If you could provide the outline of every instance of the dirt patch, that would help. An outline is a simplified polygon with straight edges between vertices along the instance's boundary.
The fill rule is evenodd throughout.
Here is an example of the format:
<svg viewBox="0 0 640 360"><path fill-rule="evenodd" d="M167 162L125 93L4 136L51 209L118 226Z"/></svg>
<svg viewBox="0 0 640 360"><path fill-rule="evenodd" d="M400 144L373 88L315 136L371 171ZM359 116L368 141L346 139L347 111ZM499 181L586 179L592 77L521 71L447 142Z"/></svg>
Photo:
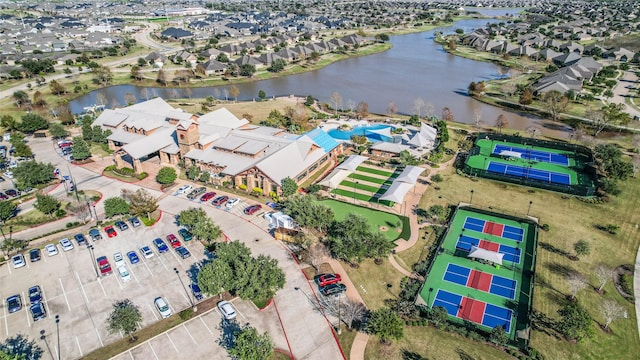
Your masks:
<svg viewBox="0 0 640 360"><path fill-rule="evenodd" d="M402 228L395 228L395 230L397 233L401 233L402 232Z"/></svg>
<svg viewBox="0 0 640 360"><path fill-rule="evenodd" d="M315 278L315 276L322 274L329 273L333 273L334 271L329 263L324 263L319 266L318 267L318 271L315 270L313 266L309 266L304 268L302 270L305 275L307 279L311 280Z"/></svg>
<svg viewBox="0 0 640 360"><path fill-rule="evenodd" d="M616 267L614 270L613 278L615 287L619 294L627 300L633 302L634 298L633 294L629 294L625 288L623 284L624 280L623 281L623 276L633 275L633 265L627 264ZM630 284L631 288L632 289L634 285Z"/></svg>
<svg viewBox="0 0 640 360"><path fill-rule="evenodd" d="M388 231L390 229L386 226L380 226L378 227L379 231L384 232Z"/></svg>

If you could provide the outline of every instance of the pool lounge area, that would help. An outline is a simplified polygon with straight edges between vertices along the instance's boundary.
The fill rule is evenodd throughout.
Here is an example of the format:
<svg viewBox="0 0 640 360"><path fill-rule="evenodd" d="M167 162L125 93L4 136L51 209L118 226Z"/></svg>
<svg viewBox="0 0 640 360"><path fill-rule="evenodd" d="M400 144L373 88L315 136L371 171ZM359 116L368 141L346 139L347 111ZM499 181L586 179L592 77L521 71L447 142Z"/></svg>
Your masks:
<svg viewBox="0 0 640 360"><path fill-rule="evenodd" d="M352 136L364 136L372 142L386 141L390 141L393 139L390 135L390 131L395 128L391 125L379 124L375 124L371 125L362 125L343 130L340 128L335 128L327 131L330 136L339 141L350 141Z"/></svg>

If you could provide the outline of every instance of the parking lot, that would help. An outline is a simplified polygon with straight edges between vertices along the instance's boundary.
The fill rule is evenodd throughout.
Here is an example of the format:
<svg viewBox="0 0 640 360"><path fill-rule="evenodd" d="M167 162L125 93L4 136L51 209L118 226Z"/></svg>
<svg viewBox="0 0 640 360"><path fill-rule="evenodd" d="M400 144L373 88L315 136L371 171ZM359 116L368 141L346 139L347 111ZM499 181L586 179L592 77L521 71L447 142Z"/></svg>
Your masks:
<svg viewBox="0 0 640 360"><path fill-rule="evenodd" d="M113 301L128 298L139 307L143 318L141 326L145 327L159 320L160 316L152 303L155 297L164 296L174 313L190 306L190 300L173 268L178 270L184 284L188 286L190 282L188 271L193 269L194 264L206 258L203 246L194 240L185 244L193 256L182 260L172 249L160 255L152 244L153 239L159 237L164 239L169 232L177 235L178 227L168 215L153 227L140 227L118 232L116 237L108 238L101 228L103 239L93 242L93 257L87 246L80 246L73 240L74 248L66 252L58 245L58 254L50 257L44 250L40 262L31 263L26 253L27 263L25 267L14 269L10 262L0 267L0 296L3 300L3 310L1 314L0 335L4 338L20 333L26 334L32 339L40 339L40 330L45 330L50 351L57 351L55 315L60 315L60 347L62 358L69 359L79 357L120 337L107 332L106 323ZM47 313L47 318L34 323L28 308L27 288L34 285L40 285L43 293L43 300ZM115 252L121 252L125 257L126 266L131 275L131 281L122 282L112 257ZM100 256L107 256L113 269L113 274L103 277L96 277L97 269L93 260ZM9 314L6 305L6 297L20 293L23 305L20 311ZM147 244L155 253L149 260L140 255L139 247ZM140 262L132 265L126 257L126 253L135 249L140 257Z"/></svg>

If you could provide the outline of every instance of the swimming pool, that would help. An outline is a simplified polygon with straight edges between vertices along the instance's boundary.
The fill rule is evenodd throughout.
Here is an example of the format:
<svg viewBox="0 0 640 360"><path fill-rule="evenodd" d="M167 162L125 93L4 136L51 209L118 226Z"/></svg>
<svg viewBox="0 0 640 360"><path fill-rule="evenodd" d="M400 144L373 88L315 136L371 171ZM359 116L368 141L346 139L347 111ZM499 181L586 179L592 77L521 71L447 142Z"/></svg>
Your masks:
<svg viewBox="0 0 640 360"><path fill-rule="evenodd" d="M335 139L340 140L350 140L352 136L356 135L361 136L366 136L369 140L374 142L379 141L389 141L393 138L387 136L376 133L375 131L382 130L389 128L393 129L393 126L381 124L375 124L377 125L358 126L348 130L333 129L328 131L328 134Z"/></svg>

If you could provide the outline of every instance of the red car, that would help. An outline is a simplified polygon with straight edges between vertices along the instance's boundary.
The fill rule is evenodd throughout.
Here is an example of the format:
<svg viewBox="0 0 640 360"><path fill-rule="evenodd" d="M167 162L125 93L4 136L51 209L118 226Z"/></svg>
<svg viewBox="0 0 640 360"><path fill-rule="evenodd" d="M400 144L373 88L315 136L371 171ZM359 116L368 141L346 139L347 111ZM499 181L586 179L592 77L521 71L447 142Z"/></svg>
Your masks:
<svg viewBox="0 0 640 360"><path fill-rule="evenodd" d="M113 227L114 226L108 226L104 228L104 230L108 237L111 238L117 236L117 232L116 231Z"/></svg>
<svg viewBox="0 0 640 360"><path fill-rule="evenodd" d="M318 277L317 280L319 286L322 287L333 284L335 284L341 281L341 277L340 274L323 274Z"/></svg>
<svg viewBox="0 0 640 360"><path fill-rule="evenodd" d="M259 204L255 205L252 205L244 209L244 213L247 215L251 215L262 209L262 206Z"/></svg>
<svg viewBox="0 0 640 360"><path fill-rule="evenodd" d="M97 262L100 269L100 273L104 276L108 275L112 273L112 269L110 264L106 256L101 256L96 259Z"/></svg>
<svg viewBox="0 0 640 360"><path fill-rule="evenodd" d="M200 201L206 202L212 199L216 196L216 193L214 192L207 192L201 196Z"/></svg>
<svg viewBox="0 0 640 360"><path fill-rule="evenodd" d="M172 248L176 248L180 246L181 246L181 242L178 239L174 234L169 234L166 238L167 241L171 244Z"/></svg>
<svg viewBox="0 0 640 360"><path fill-rule="evenodd" d="M228 201L229 197L227 196L219 196L212 201L212 205L216 206L220 206Z"/></svg>

